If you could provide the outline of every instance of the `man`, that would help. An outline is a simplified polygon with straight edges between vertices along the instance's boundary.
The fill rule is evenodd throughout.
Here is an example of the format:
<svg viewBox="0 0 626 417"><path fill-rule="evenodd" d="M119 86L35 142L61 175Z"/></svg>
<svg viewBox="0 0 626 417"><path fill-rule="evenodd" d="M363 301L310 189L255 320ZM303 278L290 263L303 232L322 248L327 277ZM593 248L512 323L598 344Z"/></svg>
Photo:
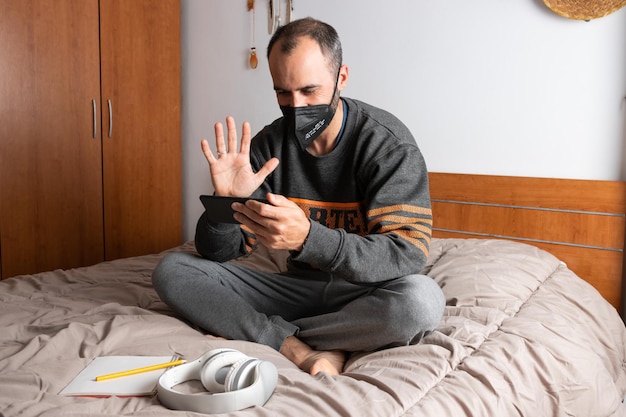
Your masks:
<svg viewBox="0 0 626 417"><path fill-rule="evenodd" d="M269 42L267 55L278 102L284 116L263 129L252 141L250 124L244 122L239 150L234 119L226 118L227 135L219 122L215 126L217 156L212 153L206 140L201 141L217 196L266 198L269 204L253 200L232 204L241 225L210 222L205 211L198 221L195 244L201 257L176 252L165 257L153 273L154 286L162 299L204 330L223 337L253 341L274 347L307 373L341 374L348 351L367 351L416 343L439 324L445 304L443 293L431 278L418 274L426 261L432 224L426 167L421 154L408 129L391 114L355 100L339 97L348 80L348 67L342 64L342 48L335 29L325 23L310 18L298 20L280 28ZM257 270L230 260L253 253L258 246L289 253L286 269L277 273Z"/></svg>

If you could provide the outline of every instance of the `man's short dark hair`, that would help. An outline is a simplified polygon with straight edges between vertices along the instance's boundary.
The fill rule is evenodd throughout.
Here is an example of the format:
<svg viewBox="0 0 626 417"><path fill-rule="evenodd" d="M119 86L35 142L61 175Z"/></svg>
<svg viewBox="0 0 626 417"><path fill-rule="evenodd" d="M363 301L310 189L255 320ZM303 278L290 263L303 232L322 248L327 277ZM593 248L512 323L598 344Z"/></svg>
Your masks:
<svg viewBox="0 0 626 417"><path fill-rule="evenodd" d="M270 40L267 49L267 57L268 59L274 45L281 40L280 53L289 55L298 45L298 40L302 37L308 36L318 43L323 54L329 62L331 72L338 72L342 62L342 46L337 32L333 27L325 23L315 19L308 17L299 19L279 28L274 34Z"/></svg>

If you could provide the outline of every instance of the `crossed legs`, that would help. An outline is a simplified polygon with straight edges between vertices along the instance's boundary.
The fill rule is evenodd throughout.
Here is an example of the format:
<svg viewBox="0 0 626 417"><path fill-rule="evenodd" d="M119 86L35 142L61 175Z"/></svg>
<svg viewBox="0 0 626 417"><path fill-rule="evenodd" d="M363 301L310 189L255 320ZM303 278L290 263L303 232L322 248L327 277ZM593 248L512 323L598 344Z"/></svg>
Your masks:
<svg viewBox="0 0 626 417"><path fill-rule="evenodd" d="M164 258L153 273L153 284L160 298L195 324L216 335L231 339L254 341L273 347L303 370L312 374L323 372L333 375L341 373L345 360L346 351L366 351L415 343L439 324L445 303L442 291L431 278L419 275L413 275L386 282L378 286L360 286L318 272L309 276L294 277L284 274L262 272L231 263L215 263L188 253L171 253Z"/></svg>

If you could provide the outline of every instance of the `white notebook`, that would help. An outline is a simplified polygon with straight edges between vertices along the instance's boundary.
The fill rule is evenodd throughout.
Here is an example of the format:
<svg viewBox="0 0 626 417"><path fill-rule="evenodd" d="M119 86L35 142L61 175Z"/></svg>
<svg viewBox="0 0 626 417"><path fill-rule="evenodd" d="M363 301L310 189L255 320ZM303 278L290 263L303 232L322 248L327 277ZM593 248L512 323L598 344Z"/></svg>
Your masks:
<svg viewBox="0 0 626 417"><path fill-rule="evenodd" d="M168 362L172 360L172 356L104 356L96 358L73 379L59 394L66 396L148 396L154 394L156 387L159 378L166 369L161 369L100 381L96 381L95 377Z"/></svg>

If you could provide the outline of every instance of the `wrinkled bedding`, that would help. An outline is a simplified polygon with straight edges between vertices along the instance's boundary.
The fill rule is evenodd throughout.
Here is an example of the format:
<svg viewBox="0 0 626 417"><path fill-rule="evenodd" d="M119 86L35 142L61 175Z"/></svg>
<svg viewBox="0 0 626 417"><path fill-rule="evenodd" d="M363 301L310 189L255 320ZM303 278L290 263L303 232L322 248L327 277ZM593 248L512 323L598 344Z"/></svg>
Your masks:
<svg viewBox="0 0 626 417"><path fill-rule="evenodd" d="M4 416L92 416L115 415L150 416L196 415L164 409L156 397L78 398L57 395L94 357L106 355L169 355L178 351L191 360L216 347L230 347L274 363L280 372L277 389L266 405L231 414L243 416L626 416L622 401L626 393L626 328L616 311L591 286L573 274L560 260L530 245L496 240L434 239L425 272L440 284L448 300L441 326L415 346L351 355L341 376L333 377L321 374L314 377L302 372L276 351L255 343L225 340L206 335L183 320L161 302L151 286L150 274L161 255L122 259L85 268L18 277L0 282L0 413ZM189 243L173 250L193 251L193 245Z"/></svg>

